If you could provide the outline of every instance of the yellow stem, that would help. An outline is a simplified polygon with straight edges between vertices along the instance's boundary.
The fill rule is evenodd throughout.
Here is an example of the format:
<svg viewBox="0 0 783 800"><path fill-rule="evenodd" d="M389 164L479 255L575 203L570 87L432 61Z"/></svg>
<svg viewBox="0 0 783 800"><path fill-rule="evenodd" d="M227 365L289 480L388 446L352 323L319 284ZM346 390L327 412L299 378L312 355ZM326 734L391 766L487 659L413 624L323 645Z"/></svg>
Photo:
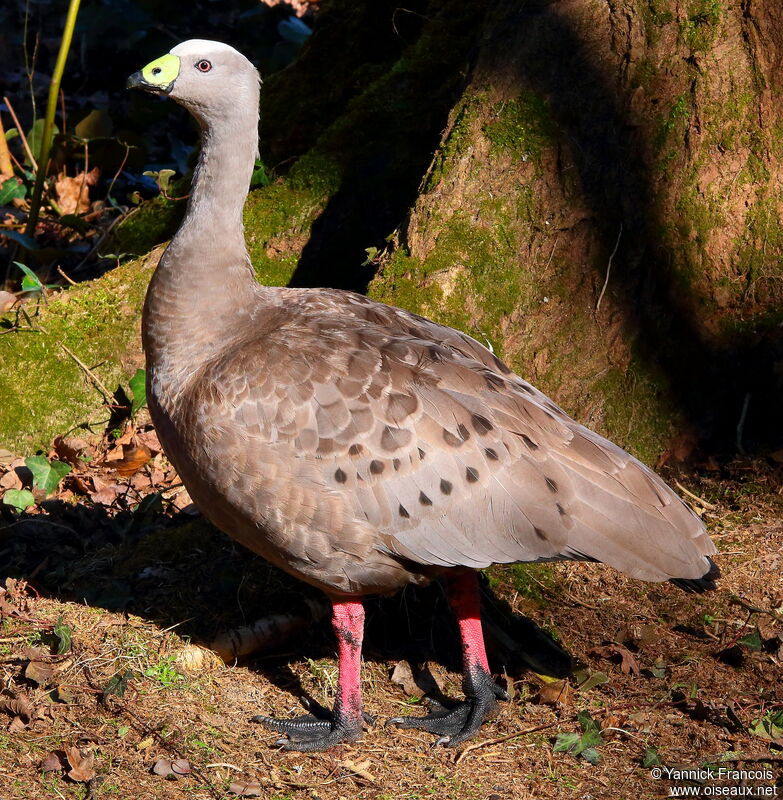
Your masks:
<svg viewBox="0 0 783 800"><path fill-rule="evenodd" d="M71 43L76 20L81 0L70 0L68 11L58 54L49 90L45 120L38 161L38 168L25 233L28 237L34 234L40 208L50 151L60 86Z"/></svg>

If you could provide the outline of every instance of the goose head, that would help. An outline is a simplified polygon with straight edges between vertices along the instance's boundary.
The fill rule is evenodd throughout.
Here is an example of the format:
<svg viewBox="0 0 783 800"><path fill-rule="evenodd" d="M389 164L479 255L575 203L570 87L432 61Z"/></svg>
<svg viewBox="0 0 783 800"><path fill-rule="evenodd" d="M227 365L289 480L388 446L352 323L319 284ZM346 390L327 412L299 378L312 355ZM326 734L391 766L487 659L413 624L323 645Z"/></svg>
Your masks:
<svg viewBox="0 0 783 800"><path fill-rule="evenodd" d="M259 75L252 63L232 46L216 41L194 39L178 44L168 53L151 62L128 78L126 88L138 88L153 94L169 97L185 107L201 122L208 123L213 119L230 117L239 110L257 107L259 90Z"/></svg>

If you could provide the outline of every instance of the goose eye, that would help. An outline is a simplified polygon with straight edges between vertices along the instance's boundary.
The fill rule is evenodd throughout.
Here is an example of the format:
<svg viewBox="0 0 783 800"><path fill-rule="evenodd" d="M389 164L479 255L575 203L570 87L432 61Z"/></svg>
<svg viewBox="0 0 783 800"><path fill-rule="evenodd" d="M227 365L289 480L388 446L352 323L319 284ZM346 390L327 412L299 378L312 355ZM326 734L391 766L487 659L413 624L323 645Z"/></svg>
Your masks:
<svg viewBox="0 0 783 800"><path fill-rule="evenodd" d="M195 67L200 71L206 73L212 69L212 63L205 59L198 61Z"/></svg>

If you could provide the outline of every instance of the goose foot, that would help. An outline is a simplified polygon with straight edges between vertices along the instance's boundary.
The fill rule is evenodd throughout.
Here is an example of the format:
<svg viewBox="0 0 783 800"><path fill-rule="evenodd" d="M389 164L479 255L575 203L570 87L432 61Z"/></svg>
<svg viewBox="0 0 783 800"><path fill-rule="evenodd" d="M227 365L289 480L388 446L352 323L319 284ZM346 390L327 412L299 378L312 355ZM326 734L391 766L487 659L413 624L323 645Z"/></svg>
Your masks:
<svg viewBox="0 0 783 800"><path fill-rule="evenodd" d="M476 734L485 720L494 715L497 707L497 699L508 700L508 696L504 690L496 684L490 675L482 670L475 669L466 677L465 686L466 700L448 708L436 701L430 700L430 712L422 717L403 716L390 719L386 724L400 727L423 730L440 736L433 746L455 747Z"/></svg>
<svg viewBox="0 0 783 800"><path fill-rule="evenodd" d="M258 723L270 730L285 734L288 738L280 738L274 743L283 749L304 752L314 752L326 750L342 742L357 740L362 732L361 718L357 721L342 718L329 712L322 716L311 714L304 715L291 719L281 719L260 715L254 716L251 721Z"/></svg>

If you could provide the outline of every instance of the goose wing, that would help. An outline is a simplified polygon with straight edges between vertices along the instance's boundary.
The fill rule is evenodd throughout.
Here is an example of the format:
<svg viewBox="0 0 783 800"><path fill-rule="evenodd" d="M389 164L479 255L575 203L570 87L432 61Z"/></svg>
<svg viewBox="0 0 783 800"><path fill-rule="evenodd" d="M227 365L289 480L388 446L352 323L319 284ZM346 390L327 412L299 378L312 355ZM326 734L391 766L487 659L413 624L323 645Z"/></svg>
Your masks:
<svg viewBox="0 0 783 800"><path fill-rule="evenodd" d="M339 513L331 506L327 533L337 548L348 531L364 531L378 550L421 565L483 567L496 563L577 558L603 561L634 577L657 581L673 578L698 579L711 568L707 555L716 552L700 521L655 473L618 447L579 424L470 337L402 311L350 296L337 309L310 303L306 313L289 315L282 324L256 342L247 342L218 364L208 380L225 394L223 406L251 439L245 450L268 460L270 451L297 464L298 474L307 474L312 506L338 503Z"/></svg>

